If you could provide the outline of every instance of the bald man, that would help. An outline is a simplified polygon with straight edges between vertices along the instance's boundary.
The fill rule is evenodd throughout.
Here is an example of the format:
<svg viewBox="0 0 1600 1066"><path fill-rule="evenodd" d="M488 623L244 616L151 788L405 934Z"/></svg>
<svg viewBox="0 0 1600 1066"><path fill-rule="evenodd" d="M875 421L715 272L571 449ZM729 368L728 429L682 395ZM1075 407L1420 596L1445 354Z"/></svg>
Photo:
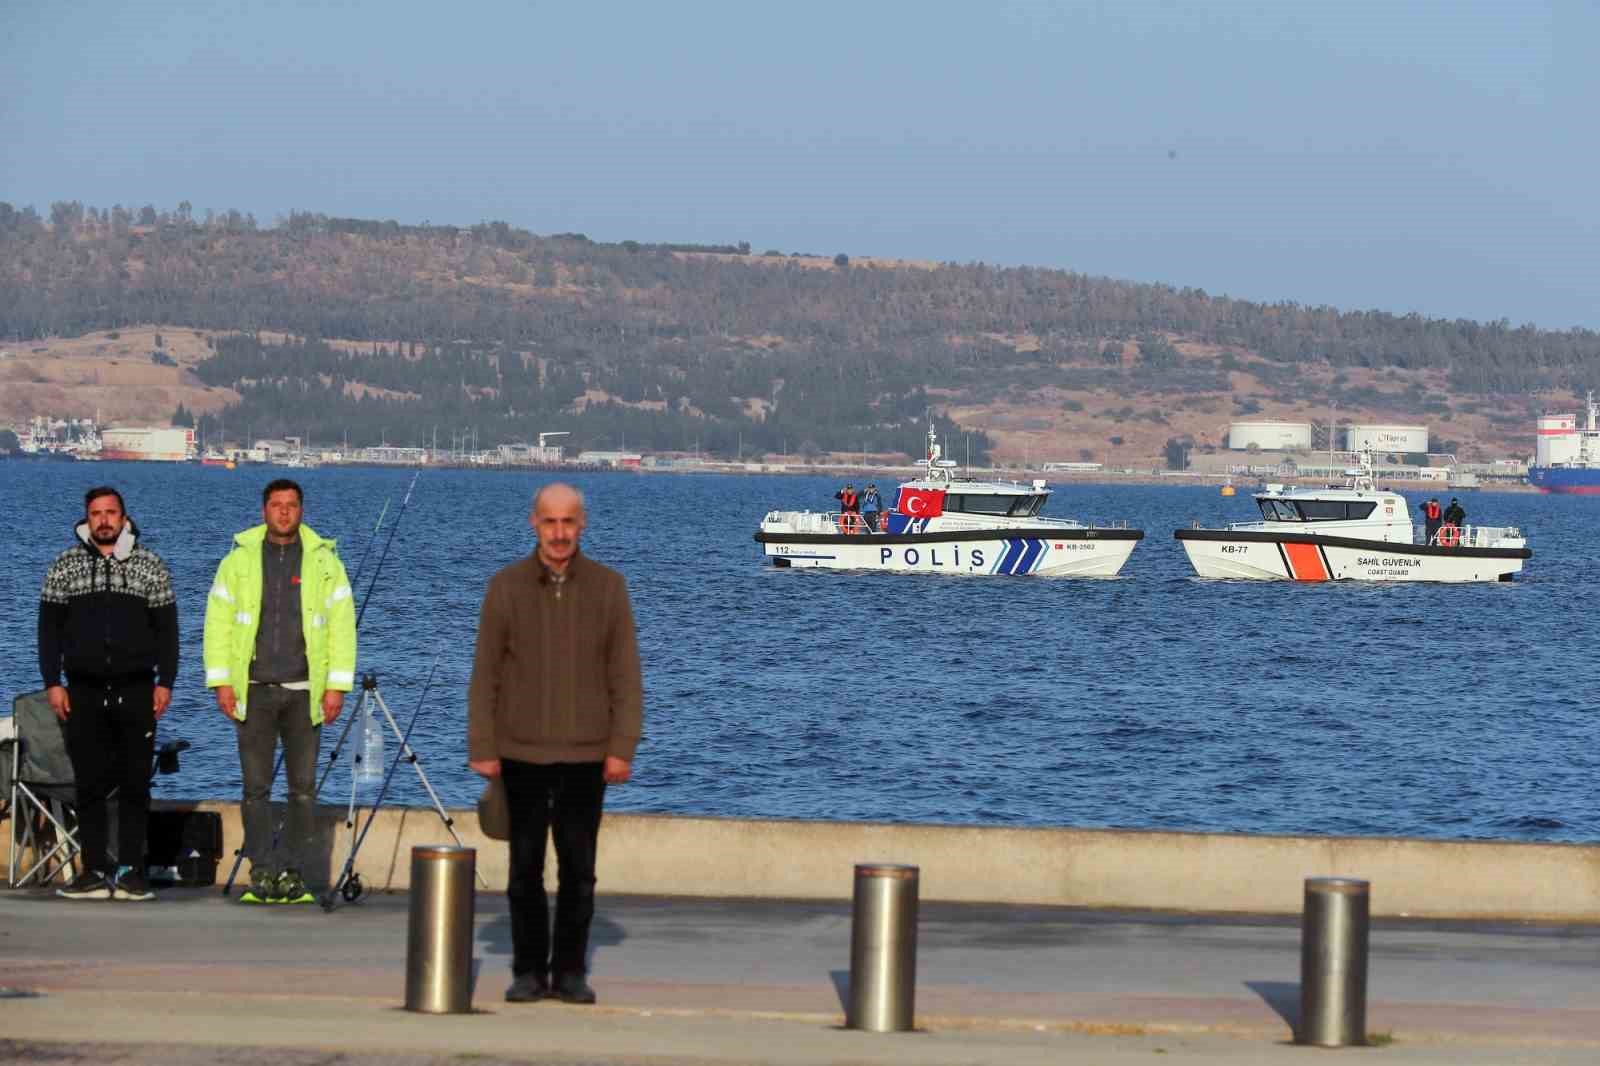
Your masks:
<svg viewBox="0 0 1600 1066"><path fill-rule="evenodd" d="M528 519L538 541L533 554L495 573L484 596L469 692L468 757L472 771L503 780L511 817L510 866L507 892L512 915L513 980L504 997L515 1004L553 997L569 1003L592 1004L597 998L586 980L588 936L593 916L597 842L606 785L627 782L642 726L642 684L633 617L625 581L619 573L584 556L579 547L587 516L580 491L555 482L539 489ZM558 866L558 891L552 936L543 876L547 837L553 837Z"/></svg>

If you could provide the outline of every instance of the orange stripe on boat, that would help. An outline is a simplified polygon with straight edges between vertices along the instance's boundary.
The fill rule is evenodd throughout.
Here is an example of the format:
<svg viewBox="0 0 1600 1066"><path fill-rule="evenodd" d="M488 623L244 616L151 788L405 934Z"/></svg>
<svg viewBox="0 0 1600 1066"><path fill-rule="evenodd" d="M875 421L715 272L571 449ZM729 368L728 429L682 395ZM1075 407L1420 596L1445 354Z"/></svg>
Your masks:
<svg viewBox="0 0 1600 1066"><path fill-rule="evenodd" d="M1328 579L1328 574L1322 562L1316 544L1298 543L1285 543L1283 546L1290 563L1294 579L1301 581L1323 581Z"/></svg>

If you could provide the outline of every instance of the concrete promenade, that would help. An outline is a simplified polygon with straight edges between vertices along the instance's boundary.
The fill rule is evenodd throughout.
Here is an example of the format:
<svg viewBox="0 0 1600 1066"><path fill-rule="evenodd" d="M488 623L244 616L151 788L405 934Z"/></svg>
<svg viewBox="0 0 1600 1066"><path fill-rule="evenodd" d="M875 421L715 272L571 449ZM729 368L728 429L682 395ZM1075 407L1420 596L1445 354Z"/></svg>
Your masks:
<svg viewBox="0 0 1600 1066"><path fill-rule="evenodd" d="M0 892L0 986L23 996L0 998L0 1060L271 1064L415 1062L686 1063L1115 1063L1160 1060L1202 1063L1301 1063L1329 1054L1407 1063L1592 1063L1600 1060L1600 929L1592 925L1374 920L1368 1030L1385 1041L1380 1047L1332 1052L1289 1045L1298 999L1299 927L1295 917L1183 914L924 901L921 913L916 1034L868 1034L841 1030L848 975L850 916L848 902L602 895L593 935L592 976L600 1006L505 1005L510 924L503 895L478 893L475 953L480 968L473 1015L434 1017L403 1012L406 895L378 894L338 910L238 905L211 889L168 890L155 903L67 902L38 891Z"/></svg>

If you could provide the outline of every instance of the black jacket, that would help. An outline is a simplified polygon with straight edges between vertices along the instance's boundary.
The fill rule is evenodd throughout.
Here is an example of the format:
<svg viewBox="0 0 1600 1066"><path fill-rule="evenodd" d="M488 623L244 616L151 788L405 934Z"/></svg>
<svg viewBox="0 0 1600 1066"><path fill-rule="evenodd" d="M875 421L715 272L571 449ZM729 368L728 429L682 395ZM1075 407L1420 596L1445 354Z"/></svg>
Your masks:
<svg viewBox="0 0 1600 1066"><path fill-rule="evenodd" d="M46 687L62 684L62 669L73 683L98 680L153 680L157 685L171 689L175 681L179 654L178 617L170 573L157 554L137 544L138 530L130 518L111 555L103 557L92 541L87 522L80 522L75 530L78 543L60 554L47 573L41 593L38 618L38 645L41 677Z"/></svg>

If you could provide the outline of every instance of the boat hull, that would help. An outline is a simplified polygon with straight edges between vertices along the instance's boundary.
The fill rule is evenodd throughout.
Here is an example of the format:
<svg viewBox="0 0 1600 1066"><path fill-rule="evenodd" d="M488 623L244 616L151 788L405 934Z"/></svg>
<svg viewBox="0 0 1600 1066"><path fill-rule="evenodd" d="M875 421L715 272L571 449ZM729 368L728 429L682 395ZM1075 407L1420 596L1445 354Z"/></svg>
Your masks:
<svg viewBox="0 0 1600 1066"><path fill-rule="evenodd" d="M1528 482L1543 493L1554 494L1600 495L1600 467L1556 467L1534 466L1528 470Z"/></svg>
<svg viewBox="0 0 1600 1066"><path fill-rule="evenodd" d="M1457 583L1507 581L1519 573L1532 553L1527 547L1442 547L1344 537L1315 537L1304 535L1228 530L1180 529L1175 532L1198 576L1209 578L1312 581L1415 581Z"/></svg>
<svg viewBox="0 0 1600 1066"><path fill-rule="evenodd" d="M890 534L868 533L845 535L757 532L755 538L774 565L784 567L917 573L1070 577L1116 577L1144 533L1136 529L1086 529L1065 531L966 531L936 534Z"/></svg>

